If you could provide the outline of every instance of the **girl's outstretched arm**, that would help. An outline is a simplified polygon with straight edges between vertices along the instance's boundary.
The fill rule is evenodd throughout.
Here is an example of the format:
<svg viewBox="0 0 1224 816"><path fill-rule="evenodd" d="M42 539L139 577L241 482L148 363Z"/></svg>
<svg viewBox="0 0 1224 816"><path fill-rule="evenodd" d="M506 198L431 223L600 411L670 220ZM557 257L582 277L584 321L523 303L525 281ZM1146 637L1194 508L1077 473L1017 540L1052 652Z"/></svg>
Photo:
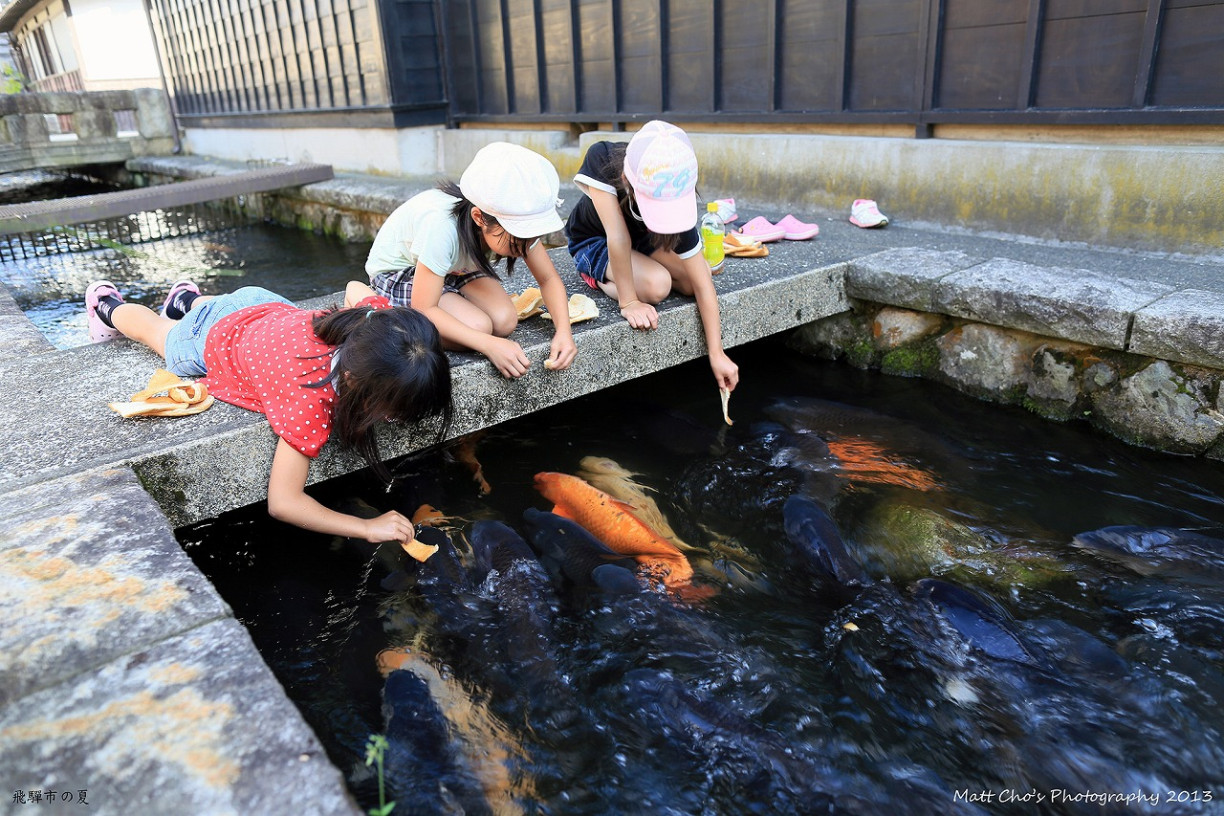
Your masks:
<svg viewBox="0 0 1224 816"><path fill-rule="evenodd" d="M399 513L391 511L372 519L365 519L334 511L325 507L304 492L307 479L310 459L283 440L279 438L270 474L268 489L268 510L271 517L311 531L360 539L373 543L393 540L405 545L414 539L414 529L411 521Z"/></svg>
<svg viewBox="0 0 1224 816"><path fill-rule="evenodd" d="M683 268L688 286L692 290L702 323L711 367L720 388L730 391L736 387L739 377L738 367L726 354L723 348L721 337L720 309L709 266L701 252L683 259Z"/></svg>
<svg viewBox="0 0 1224 816"><path fill-rule="evenodd" d="M537 241L529 250L524 259L528 268L538 284L546 307L554 319L554 336L551 344L549 361L545 366L551 369L559 370L568 368L576 357L577 351L568 319L564 320L555 319L560 315L568 315L568 299L564 284L556 270L551 258L541 242Z"/></svg>

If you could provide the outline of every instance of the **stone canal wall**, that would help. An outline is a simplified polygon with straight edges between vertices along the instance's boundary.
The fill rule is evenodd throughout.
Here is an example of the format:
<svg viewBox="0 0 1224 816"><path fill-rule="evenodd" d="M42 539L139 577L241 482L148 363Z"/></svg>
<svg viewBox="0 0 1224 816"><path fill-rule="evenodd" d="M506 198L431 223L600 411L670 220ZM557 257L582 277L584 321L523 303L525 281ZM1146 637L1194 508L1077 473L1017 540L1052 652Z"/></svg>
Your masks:
<svg viewBox="0 0 1224 816"><path fill-rule="evenodd" d="M1168 282L1122 280L1090 271L1040 267L998 259L981 262L960 252L900 250L862 258L848 265L845 283L851 310L801 327L792 335L792 345L816 356L894 375L924 377L986 401L1021 406L1053 421L1082 420L1131 444L1169 452L1224 460L1224 341L1220 332L1220 296L1205 290L1178 290Z"/></svg>

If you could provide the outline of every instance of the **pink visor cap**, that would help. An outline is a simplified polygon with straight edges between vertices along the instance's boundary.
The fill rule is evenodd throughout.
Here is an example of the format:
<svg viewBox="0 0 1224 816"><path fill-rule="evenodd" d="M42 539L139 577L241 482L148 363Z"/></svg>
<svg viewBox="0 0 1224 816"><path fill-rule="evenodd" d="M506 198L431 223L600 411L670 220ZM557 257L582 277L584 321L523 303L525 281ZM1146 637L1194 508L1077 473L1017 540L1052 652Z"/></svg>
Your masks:
<svg viewBox="0 0 1224 816"><path fill-rule="evenodd" d="M543 156L523 146L504 142L493 142L481 148L461 176L459 186L465 198L482 211L496 218L503 228L514 237L527 239L540 237L562 229L563 224L558 213L559 176L551 162Z"/></svg>
<svg viewBox="0 0 1224 816"><path fill-rule="evenodd" d="M648 229L657 234L673 234L687 231L696 225L698 218L695 189L698 173L698 163L690 141L682 129L663 121L653 120L642 127L632 138L627 146L623 172L633 189L640 214Z"/></svg>

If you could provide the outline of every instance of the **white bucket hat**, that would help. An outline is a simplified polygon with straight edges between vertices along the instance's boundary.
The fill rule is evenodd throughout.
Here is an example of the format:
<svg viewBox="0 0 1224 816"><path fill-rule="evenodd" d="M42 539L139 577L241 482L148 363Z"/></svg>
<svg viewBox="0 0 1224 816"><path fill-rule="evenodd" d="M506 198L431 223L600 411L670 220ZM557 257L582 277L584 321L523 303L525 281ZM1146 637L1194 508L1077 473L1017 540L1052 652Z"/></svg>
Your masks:
<svg viewBox="0 0 1224 816"><path fill-rule="evenodd" d="M551 162L543 156L527 148L507 142L493 142L481 148L461 176L459 186L465 198L482 211L496 218L506 231L518 238L536 238L562 229L563 224L557 212L559 185L559 176Z"/></svg>

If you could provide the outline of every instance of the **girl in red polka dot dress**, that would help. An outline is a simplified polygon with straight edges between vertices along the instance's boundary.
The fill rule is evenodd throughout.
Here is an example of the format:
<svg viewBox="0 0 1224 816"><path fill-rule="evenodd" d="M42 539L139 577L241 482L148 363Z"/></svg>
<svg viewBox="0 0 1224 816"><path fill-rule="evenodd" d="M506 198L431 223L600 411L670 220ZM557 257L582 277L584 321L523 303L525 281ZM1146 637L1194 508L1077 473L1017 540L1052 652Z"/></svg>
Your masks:
<svg viewBox="0 0 1224 816"><path fill-rule="evenodd" d="M125 303L113 283L99 280L88 287L85 299L92 342L124 336L137 340L163 356L170 371L181 376L201 376L210 393L223 401L265 414L278 440L269 478L268 506L271 516L309 530L378 542L393 540L406 544L413 539L413 524L395 510L369 520L327 509L305 493L309 463L333 434L345 445L358 451L382 478L390 477L378 454L375 427L383 421L416 422L437 416L441 421L437 439L443 438L452 417L450 365L436 328L424 315L410 308L395 308L363 283L349 283L343 309L302 310L280 296L259 287L245 287L225 296L203 296L194 282L180 281L172 287L160 314L142 305Z"/></svg>

